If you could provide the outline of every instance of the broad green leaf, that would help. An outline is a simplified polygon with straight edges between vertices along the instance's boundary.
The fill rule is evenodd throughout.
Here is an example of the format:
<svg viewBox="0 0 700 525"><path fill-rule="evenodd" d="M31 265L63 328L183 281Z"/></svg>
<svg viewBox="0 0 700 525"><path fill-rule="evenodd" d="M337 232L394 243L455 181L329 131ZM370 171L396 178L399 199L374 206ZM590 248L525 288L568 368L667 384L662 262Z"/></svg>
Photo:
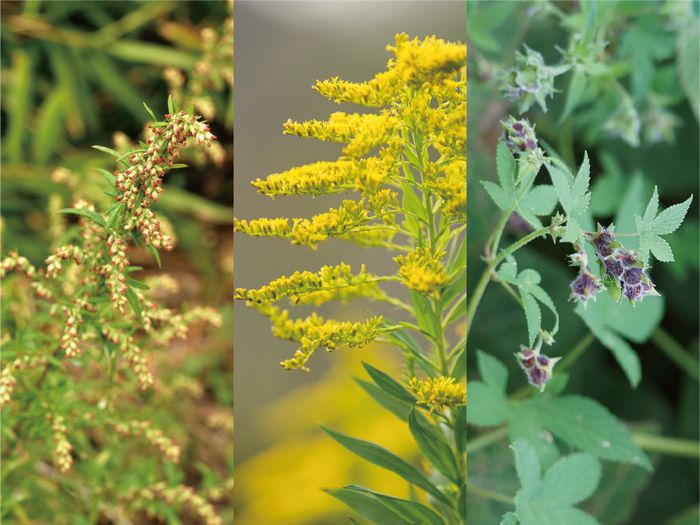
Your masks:
<svg viewBox="0 0 700 525"><path fill-rule="evenodd" d="M577 453L562 458L549 469L542 480L537 499L556 501L557 505L572 506L585 500L592 495L599 483L601 476L601 466L599 461L589 454Z"/></svg>
<svg viewBox="0 0 700 525"><path fill-rule="evenodd" d="M515 466L519 481L522 487L527 493L532 494L536 492L539 488L541 480L541 475L540 462L534 448L525 440L518 440L511 445L515 458Z"/></svg>
<svg viewBox="0 0 700 525"><path fill-rule="evenodd" d="M650 232L659 235L664 235L672 233L680 227L692 201L692 196L682 203L671 206L660 213L651 224L650 228Z"/></svg>
<svg viewBox="0 0 700 525"><path fill-rule="evenodd" d="M482 185L495 204L503 211L509 209L510 205L510 200L503 190L499 186L494 183L490 181L480 181Z"/></svg>
<svg viewBox="0 0 700 525"><path fill-rule="evenodd" d="M540 184L533 187L528 194L523 197L519 202L519 211L524 212L530 215L541 216L546 216L552 214L558 202L556 191L552 185Z"/></svg>
<svg viewBox="0 0 700 525"><path fill-rule="evenodd" d="M502 424L508 417L508 403L505 395L494 388L478 381L470 381L468 389L468 398L467 421L472 424L480 426L496 426Z"/></svg>
<svg viewBox="0 0 700 525"><path fill-rule="evenodd" d="M561 125L571 113L578 105L586 88L587 81L585 73L578 69L574 69L568 88L563 111L559 121Z"/></svg>
<svg viewBox="0 0 700 525"><path fill-rule="evenodd" d="M408 419L409 429L416 443L423 454L434 467L453 482L458 484L460 480L459 472L453 455L449 445L445 441L439 430L435 428L429 420L423 416L414 408L410 411Z"/></svg>
<svg viewBox="0 0 700 525"><path fill-rule="evenodd" d="M484 351L477 350L477 362L480 375L484 383L500 392L505 393L507 387L508 373L506 368L500 361Z"/></svg>
<svg viewBox="0 0 700 525"><path fill-rule="evenodd" d="M424 490L432 495L439 500L449 504L449 500L417 469L386 449L374 443L354 438L344 434L336 432L322 426L323 430L331 437L347 449L355 454L372 463L395 473L410 483Z"/></svg>
<svg viewBox="0 0 700 525"><path fill-rule="evenodd" d="M555 435L577 449L593 454L603 459L637 464L651 471L651 463L646 455L633 440L626 428L604 407L594 400L578 396L566 396L542 402L534 401L538 406L543 426Z"/></svg>
<svg viewBox="0 0 700 525"><path fill-rule="evenodd" d="M497 146L496 157L496 161L497 173L501 189L504 193L506 198L512 200L514 193L514 188L515 160L504 140L500 140Z"/></svg>
<svg viewBox="0 0 700 525"><path fill-rule="evenodd" d="M647 240L646 236L644 236L644 242L648 242L649 248L656 259L662 262L674 262L674 257L670 245L661 237L657 235L650 235Z"/></svg>
<svg viewBox="0 0 700 525"><path fill-rule="evenodd" d="M376 385L388 394L398 400L412 405L415 403L416 399L404 386L390 376L365 362L362 362L363 366Z"/></svg>

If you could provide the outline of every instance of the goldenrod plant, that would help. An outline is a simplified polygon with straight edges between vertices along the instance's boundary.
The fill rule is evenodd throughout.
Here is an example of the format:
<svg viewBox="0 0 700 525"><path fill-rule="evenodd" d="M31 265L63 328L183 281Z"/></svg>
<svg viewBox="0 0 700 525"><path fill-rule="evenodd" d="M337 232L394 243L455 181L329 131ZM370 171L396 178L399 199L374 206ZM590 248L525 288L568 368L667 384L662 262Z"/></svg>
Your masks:
<svg viewBox="0 0 700 525"><path fill-rule="evenodd" d="M232 484L211 466L201 464L200 475L206 477L197 488L181 464L190 465L194 451L188 428L178 420L204 392L204 386L188 369L176 370L168 362L184 360L172 351L174 341L201 338L205 331L222 323L221 313L210 306L171 307L168 303L180 286L177 280L164 272L145 276L131 258L132 251L150 255L160 267L160 252L174 248L175 234L153 209L164 189L163 182L170 171L185 166L178 163L181 148L190 143L203 149L215 140L207 124L194 114L185 113L169 98L169 113L160 122L146 105L152 119L146 139L123 153L101 146L94 147L114 157L114 171L96 170L92 175L102 179L111 205L102 208L81 198L57 214L53 251L39 267L17 252L4 246L0 272L2 279L2 370L0 374L0 402L2 422L2 519L12 523L53 523L142 522L153 517L177 524L179 514L209 525L223 524L214 503L227 499ZM212 427L232 426L231 415L223 406L210 412Z"/></svg>
<svg viewBox="0 0 700 525"><path fill-rule="evenodd" d="M509 525L681 522L632 517L637 495L653 471L657 453L698 458L698 441L658 435L658 429L640 422L623 424L620 417L648 418L647 374L653 374L655 352L637 346L657 339L664 309L679 300L662 276L684 243L675 242L693 201L694 184L679 185L672 196L663 197L674 182L664 174L652 181L653 163L641 150L640 116L665 99L670 119L650 122L670 145L663 145L652 133L643 146L668 157L681 157L687 150L674 143L669 123L685 115L686 129L697 131L697 85L685 94L668 82L679 77L683 86L687 65L679 49L678 65L672 61L675 40L682 47L691 22L680 20L679 11L698 14L687 2L645 2L641 4L592 1L568 6L558 2L504 3L497 7L486 2L471 2L468 31L478 72L470 89L481 108L489 104L495 111L484 118L481 126L493 134L479 139L495 148L486 150L480 172L481 213L470 207L472 225L483 219L472 233L474 257L479 259L471 274L466 329L476 367L470 368L468 420L470 432L469 518L472 523L498 522ZM657 345L679 365L697 392L698 360L669 336ZM491 32L499 22L515 29L512 49L494 40ZM477 23L494 15L499 8L503 17L490 26ZM506 473L483 470L504 460ZM687 147L697 159L697 145ZM510 393L509 384L521 387Z"/></svg>
<svg viewBox="0 0 700 525"><path fill-rule="evenodd" d="M385 343L403 352L405 369L401 377L394 377L365 362L365 368L372 381L359 383L367 394L406 423L424 458L418 466L369 441L327 429L328 435L354 454L400 476L412 488L409 499L384 494L382 487L347 486L327 491L373 524L420 523L449 525L465 523L466 455L465 338L457 339L466 309L466 46L430 36L421 40L400 33L388 50L393 54L385 70L366 82L350 82L335 78L315 83L314 89L332 101L375 108L373 113L334 112L327 121L285 122L285 134L344 143L341 158L301 166L254 181L252 186L267 196L353 194L338 206L309 218L235 218L235 230L251 235L278 238L313 249L328 238L340 239L365 247L381 248L395 254L396 273L380 276L363 265L353 268L341 262L280 277L258 289L236 288L235 296L270 319L274 335L299 344L295 354L281 363L285 369L308 370L315 351L350 352L374 342ZM361 299L385 304L390 313L370 314L358 321L326 319L317 312L296 319L285 305L318 305Z"/></svg>

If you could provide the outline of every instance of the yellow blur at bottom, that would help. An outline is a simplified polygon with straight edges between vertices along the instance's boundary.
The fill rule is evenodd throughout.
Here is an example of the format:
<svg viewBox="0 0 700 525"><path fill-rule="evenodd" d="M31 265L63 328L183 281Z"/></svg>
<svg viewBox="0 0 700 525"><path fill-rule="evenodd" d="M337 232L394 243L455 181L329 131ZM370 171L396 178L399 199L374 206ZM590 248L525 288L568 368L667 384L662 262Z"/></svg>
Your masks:
<svg viewBox="0 0 700 525"><path fill-rule="evenodd" d="M419 455L406 424L374 402L352 378L357 377L369 381L361 365L364 360L394 376L399 377L399 366L386 358L389 351L386 347L369 346L360 351L334 352L333 368L325 372L316 383L295 390L263 412L261 425L277 439L274 444L256 456L236 467L236 525L333 525L350 523L351 510L322 490L352 484L360 484L381 492L405 498L409 496L408 484L396 475L368 463L344 449L321 430L318 423L355 437L375 442L414 464Z"/></svg>

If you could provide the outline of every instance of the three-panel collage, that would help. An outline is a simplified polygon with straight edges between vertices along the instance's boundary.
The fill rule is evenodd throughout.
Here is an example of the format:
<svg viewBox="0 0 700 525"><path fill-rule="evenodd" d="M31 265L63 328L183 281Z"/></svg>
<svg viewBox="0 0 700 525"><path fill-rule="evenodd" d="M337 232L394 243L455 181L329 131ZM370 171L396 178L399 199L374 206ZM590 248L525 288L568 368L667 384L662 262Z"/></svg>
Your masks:
<svg viewBox="0 0 700 525"><path fill-rule="evenodd" d="M0 524L14 525L700 525L700 0L1 0L0 13Z"/></svg>

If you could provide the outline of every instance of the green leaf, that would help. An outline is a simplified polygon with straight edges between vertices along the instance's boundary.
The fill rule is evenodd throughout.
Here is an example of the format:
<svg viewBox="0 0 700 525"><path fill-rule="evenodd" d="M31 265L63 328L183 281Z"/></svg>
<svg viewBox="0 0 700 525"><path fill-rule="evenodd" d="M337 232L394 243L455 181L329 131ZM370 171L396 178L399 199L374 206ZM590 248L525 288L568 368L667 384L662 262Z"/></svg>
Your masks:
<svg viewBox="0 0 700 525"><path fill-rule="evenodd" d="M508 373L506 367L497 359L485 352L477 350L477 364L481 377L485 384L493 388L502 393L505 393L507 387Z"/></svg>
<svg viewBox="0 0 700 525"><path fill-rule="evenodd" d="M370 383L359 379L355 379L359 386L373 399L380 405L391 412L403 421L406 421L409 413L413 405L400 400L388 394L374 383Z"/></svg>
<svg viewBox="0 0 700 525"><path fill-rule="evenodd" d="M409 429L422 453L434 467L449 479L458 485L461 480L456 462L449 445L445 441L439 430L434 427L434 426L414 408L410 411L408 419Z"/></svg>
<svg viewBox="0 0 700 525"><path fill-rule="evenodd" d="M674 257L670 245L661 237L657 235L651 235L647 238L644 238L644 242L648 242L649 249L656 259L662 262L674 262Z"/></svg>
<svg viewBox="0 0 700 525"><path fill-rule="evenodd" d="M46 98L39 111L35 135L32 145L32 152L34 161L40 165L44 165L58 150L59 144L64 137L64 128L63 123L65 102L67 97L63 88L59 87L52 90Z"/></svg>
<svg viewBox="0 0 700 525"><path fill-rule="evenodd" d="M173 102L173 98L171 94L169 94L167 102L168 110L169 114L172 115L175 113Z"/></svg>
<svg viewBox="0 0 700 525"><path fill-rule="evenodd" d="M481 426L496 426L505 421L509 416L508 403L505 393L507 385L507 370L501 362L489 354L479 350L477 354L477 360L480 375L483 381L469 381L469 397L467 415L468 422Z"/></svg>
<svg viewBox="0 0 700 525"><path fill-rule="evenodd" d="M323 430L331 437L347 449L355 454L372 463L395 473L410 483L424 490L442 502L449 504L449 500L417 469L386 449L374 443L354 438L344 434L336 432L322 426Z"/></svg>
<svg viewBox="0 0 700 525"><path fill-rule="evenodd" d="M480 181L480 182L498 208L504 211L508 210L510 206L510 200L503 190L498 185L493 182L489 181Z"/></svg>
<svg viewBox="0 0 700 525"><path fill-rule="evenodd" d="M158 268L162 267L160 255L157 249L151 244L149 244L148 247L157 264Z"/></svg>
<svg viewBox="0 0 700 525"><path fill-rule="evenodd" d="M562 506L572 506L589 498L593 493L600 482L602 469L599 460L588 454L578 453L562 458L549 469L543 478L540 490L539 498L551 500Z"/></svg>
<svg viewBox="0 0 700 525"><path fill-rule="evenodd" d="M387 374L381 371L365 362L362 362L363 366L376 385L389 395L398 400L407 403L411 405L415 403L416 399L406 388Z"/></svg>
<svg viewBox="0 0 700 525"><path fill-rule="evenodd" d="M582 96L585 91L587 82L585 73L578 69L574 69L567 91L567 94L562 114L559 120L559 124L563 123L580 102Z"/></svg>
<svg viewBox="0 0 700 525"><path fill-rule="evenodd" d="M525 313L527 324L529 345L532 346L540 332L541 328L542 316L541 311L537 302L531 294L521 289L520 292L520 296L522 300L522 305Z"/></svg>
<svg viewBox="0 0 700 525"><path fill-rule="evenodd" d="M151 117L153 121L157 121L158 120L155 115L155 114L147 104L144 100L143 105L144 107L148 113Z"/></svg>
<svg viewBox="0 0 700 525"><path fill-rule="evenodd" d="M378 525L414 525L399 516L380 501L370 494L347 488L340 489L326 489L326 492L342 502L346 505L374 523Z"/></svg>
<svg viewBox="0 0 700 525"><path fill-rule="evenodd" d="M116 178L113 174L108 171L104 169L99 168L95 168L99 173L103 175L105 179L108 183L110 187L110 188L114 188L116 182Z"/></svg>
<svg viewBox="0 0 700 525"><path fill-rule="evenodd" d="M529 442L524 440L517 440L512 446L515 456L516 470L522 486L515 496L516 514L522 525L592 525L598 523L595 519L572 506L587 498L595 489L600 479L600 464L595 458L587 454L577 454L561 459L550 468L542 479L540 462L535 450Z"/></svg>
<svg viewBox="0 0 700 525"><path fill-rule="evenodd" d="M497 175L500 183L500 186L507 199L512 199L514 192L514 186L515 160L510 150L502 138L497 145L496 158Z"/></svg>
<svg viewBox="0 0 700 525"><path fill-rule="evenodd" d="M367 488L355 485L351 485L344 488L372 495L394 513L411 523L418 525L444 525L442 518L431 509L417 502L407 500L373 491Z"/></svg>
<svg viewBox="0 0 700 525"><path fill-rule="evenodd" d="M415 311L416 320L420 329L433 340L437 340L438 335L441 329L440 325L440 321L434 311L427 297L420 293L412 290L410 292L410 299Z"/></svg>
<svg viewBox="0 0 700 525"><path fill-rule="evenodd" d="M103 227L107 227L104 218L99 214L91 210L84 209L68 208L59 210L59 213L82 216L88 218L97 224Z"/></svg>
<svg viewBox="0 0 700 525"><path fill-rule="evenodd" d="M651 470L651 463L646 455L633 440L626 428L604 407L594 400L578 396L566 396L542 402L534 401L539 409L542 425L559 438L578 449L608 460L636 464Z"/></svg>
<svg viewBox="0 0 700 525"><path fill-rule="evenodd" d="M459 380L465 377L467 372L466 348L466 337L464 337L457 346L456 355L454 355L454 362L450 374L450 376L458 380Z"/></svg>
<svg viewBox="0 0 700 525"><path fill-rule="evenodd" d="M99 145L93 145L92 148L101 151L110 155L118 159L121 155L118 152L113 149Z"/></svg>
<svg viewBox="0 0 700 525"><path fill-rule="evenodd" d="M660 213L651 224L649 231L657 235L663 235L672 233L679 228L685 217L692 200L692 196L682 203L671 206Z"/></svg>
<svg viewBox="0 0 700 525"><path fill-rule="evenodd" d="M136 316L140 323L142 320L142 313L140 305L137 297L132 289L128 288L126 292L126 297Z"/></svg>

